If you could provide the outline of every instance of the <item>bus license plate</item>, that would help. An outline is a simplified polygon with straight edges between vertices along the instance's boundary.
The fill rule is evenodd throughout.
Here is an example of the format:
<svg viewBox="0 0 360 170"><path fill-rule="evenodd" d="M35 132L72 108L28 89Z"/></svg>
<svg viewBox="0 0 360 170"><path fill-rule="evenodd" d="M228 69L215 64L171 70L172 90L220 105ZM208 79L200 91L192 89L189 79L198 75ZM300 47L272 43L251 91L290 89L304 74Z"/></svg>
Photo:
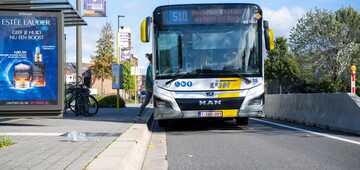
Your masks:
<svg viewBox="0 0 360 170"><path fill-rule="evenodd" d="M198 112L198 117L222 117L222 112Z"/></svg>

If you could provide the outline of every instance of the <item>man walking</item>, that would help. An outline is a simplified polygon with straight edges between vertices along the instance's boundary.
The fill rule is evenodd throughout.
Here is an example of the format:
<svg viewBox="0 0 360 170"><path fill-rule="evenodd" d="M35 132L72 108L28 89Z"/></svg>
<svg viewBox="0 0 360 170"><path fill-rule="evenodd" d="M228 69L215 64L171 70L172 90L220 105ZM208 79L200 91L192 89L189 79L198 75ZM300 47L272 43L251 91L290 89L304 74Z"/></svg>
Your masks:
<svg viewBox="0 0 360 170"><path fill-rule="evenodd" d="M145 85L146 89L146 95L145 100L142 104L139 111L137 116L136 116L135 120L139 121L142 115L142 113L147 104L149 103L152 97L153 89L153 80L152 63L152 54L148 54L147 52L146 56L150 62L147 68L146 79Z"/></svg>

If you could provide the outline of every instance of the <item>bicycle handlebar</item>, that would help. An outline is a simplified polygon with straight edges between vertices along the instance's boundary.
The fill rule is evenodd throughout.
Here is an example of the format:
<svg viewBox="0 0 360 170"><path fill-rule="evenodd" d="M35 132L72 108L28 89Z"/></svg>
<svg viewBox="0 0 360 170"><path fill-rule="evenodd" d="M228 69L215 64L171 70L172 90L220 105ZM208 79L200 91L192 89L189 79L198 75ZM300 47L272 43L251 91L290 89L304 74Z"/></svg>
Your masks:
<svg viewBox="0 0 360 170"><path fill-rule="evenodd" d="M81 80L82 82L82 77L81 76L77 76L77 80L80 80L76 82L76 85L80 85Z"/></svg>

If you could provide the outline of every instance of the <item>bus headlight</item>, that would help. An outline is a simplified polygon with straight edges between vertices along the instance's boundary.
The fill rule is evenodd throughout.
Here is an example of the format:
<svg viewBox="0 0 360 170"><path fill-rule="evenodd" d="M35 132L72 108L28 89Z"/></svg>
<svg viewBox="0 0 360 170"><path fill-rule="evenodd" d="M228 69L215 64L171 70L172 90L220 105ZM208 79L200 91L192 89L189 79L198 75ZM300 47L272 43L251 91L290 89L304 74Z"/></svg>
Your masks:
<svg viewBox="0 0 360 170"><path fill-rule="evenodd" d="M160 108L165 108L166 106L166 102L162 101L157 101L156 104L157 107Z"/></svg>
<svg viewBox="0 0 360 170"><path fill-rule="evenodd" d="M262 94L262 95L258 97L253 99L250 101L249 100L248 106L262 106L264 103L264 94Z"/></svg>
<svg viewBox="0 0 360 170"><path fill-rule="evenodd" d="M248 105L249 106L259 106L263 105L263 100L261 99L253 99L255 100L251 100Z"/></svg>
<svg viewBox="0 0 360 170"><path fill-rule="evenodd" d="M171 108L172 110L172 107L170 103L166 101L162 100L158 98L155 98L155 104L157 108Z"/></svg>

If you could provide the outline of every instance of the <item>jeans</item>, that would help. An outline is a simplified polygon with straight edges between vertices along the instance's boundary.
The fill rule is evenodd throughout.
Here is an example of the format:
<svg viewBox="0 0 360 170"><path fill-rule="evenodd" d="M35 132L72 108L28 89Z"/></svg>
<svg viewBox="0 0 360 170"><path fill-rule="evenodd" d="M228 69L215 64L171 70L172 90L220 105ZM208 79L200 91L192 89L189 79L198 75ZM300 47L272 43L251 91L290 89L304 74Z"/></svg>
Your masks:
<svg viewBox="0 0 360 170"><path fill-rule="evenodd" d="M146 106L150 101L152 97L152 92L151 91L147 91L146 95L145 100L142 104L138 113L138 116L142 116L142 113L144 109Z"/></svg>

